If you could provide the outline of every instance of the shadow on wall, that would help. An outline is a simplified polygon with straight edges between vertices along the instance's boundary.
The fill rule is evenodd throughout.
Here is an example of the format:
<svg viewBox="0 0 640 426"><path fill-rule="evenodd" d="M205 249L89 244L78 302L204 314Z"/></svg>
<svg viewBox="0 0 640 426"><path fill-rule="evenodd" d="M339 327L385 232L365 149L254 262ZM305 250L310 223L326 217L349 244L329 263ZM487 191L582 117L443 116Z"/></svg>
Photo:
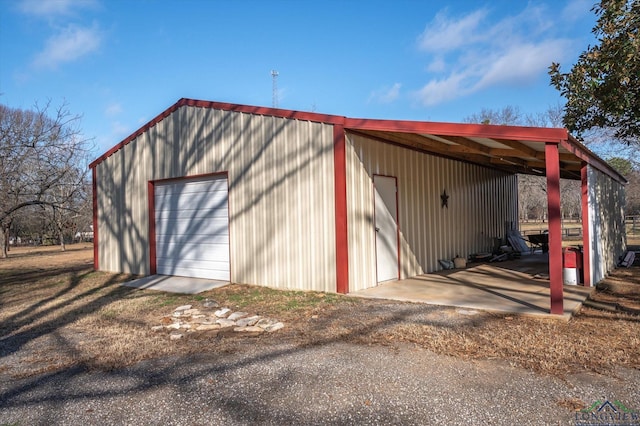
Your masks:
<svg viewBox="0 0 640 426"><path fill-rule="evenodd" d="M191 107L181 107L110 157L98 165L98 197L102 220L99 236L101 263L105 269L143 274L149 273L147 181L227 171L229 184L229 209L232 281L290 288L311 288L313 282L322 282L323 287L313 289L335 291L335 245L333 191L333 135L331 126L285 119ZM196 219L200 209L217 207L208 205L206 199L199 199L185 231L192 233L204 233L208 225ZM188 255L181 244L171 246L171 256L182 257Z"/></svg>
<svg viewBox="0 0 640 426"><path fill-rule="evenodd" d="M589 165L588 172L588 204L592 226L590 230L591 259L593 279L591 284L594 285L606 277L616 266L619 258L624 252L626 248L626 232L624 218L625 199L624 194L624 186L608 178L603 174Z"/></svg>

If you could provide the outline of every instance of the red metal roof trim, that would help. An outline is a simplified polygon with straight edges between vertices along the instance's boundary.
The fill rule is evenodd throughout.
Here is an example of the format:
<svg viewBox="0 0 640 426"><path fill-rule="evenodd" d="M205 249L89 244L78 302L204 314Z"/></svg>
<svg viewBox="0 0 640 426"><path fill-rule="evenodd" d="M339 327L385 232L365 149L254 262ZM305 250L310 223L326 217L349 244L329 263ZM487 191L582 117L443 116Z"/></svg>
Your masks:
<svg viewBox="0 0 640 426"><path fill-rule="evenodd" d="M572 136L568 135L569 137L560 143L563 147L586 163L594 167L622 184L627 184L628 182L626 178L605 161L601 159L594 153Z"/></svg>
<svg viewBox="0 0 640 426"><path fill-rule="evenodd" d="M568 137L567 129L495 125L413 121L391 120L358 119L346 118L345 128L364 130L388 131L410 133L422 133L427 134L485 138L494 139L507 139L559 143Z"/></svg>

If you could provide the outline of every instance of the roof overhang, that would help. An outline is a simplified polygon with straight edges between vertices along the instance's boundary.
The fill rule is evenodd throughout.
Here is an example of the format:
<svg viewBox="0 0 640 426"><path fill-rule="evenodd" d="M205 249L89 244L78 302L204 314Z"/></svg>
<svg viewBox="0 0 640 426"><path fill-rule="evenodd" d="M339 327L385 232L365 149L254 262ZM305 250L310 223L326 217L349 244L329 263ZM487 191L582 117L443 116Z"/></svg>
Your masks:
<svg viewBox="0 0 640 426"><path fill-rule="evenodd" d="M340 116L290 110L188 99L183 98L91 163L89 167L93 168L117 151L181 107L186 106L207 108L300 120L311 121L344 126L345 130L361 136L427 153L509 172L544 176L546 172L545 149L546 144L558 145L561 177L579 180L582 164L589 164L619 182L626 183L625 178L613 168L570 135L566 129L434 122L348 118Z"/></svg>
<svg viewBox="0 0 640 426"><path fill-rule="evenodd" d="M582 164L589 164L621 183L626 183L625 178L613 168L578 141L566 129L473 124L399 121L354 119L346 119L345 128L355 134L419 151L514 173L545 176L547 167L545 149L546 144L556 144L558 148L560 162L559 167L562 178L580 180Z"/></svg>

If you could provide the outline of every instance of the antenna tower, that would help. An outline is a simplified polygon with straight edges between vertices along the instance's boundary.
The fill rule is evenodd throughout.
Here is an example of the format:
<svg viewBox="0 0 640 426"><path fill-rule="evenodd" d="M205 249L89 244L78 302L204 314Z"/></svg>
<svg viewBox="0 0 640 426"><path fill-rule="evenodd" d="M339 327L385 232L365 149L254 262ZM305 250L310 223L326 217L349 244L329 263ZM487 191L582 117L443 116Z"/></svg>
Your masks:
<svg viewBox="0 0 640 426"><path fill-rule="evenodd" d="M279 107L278 106L278 94L277 83L277 79L279 75L278 71L274 70L271 70L272 82L272 106L275 108Z"/></svg>

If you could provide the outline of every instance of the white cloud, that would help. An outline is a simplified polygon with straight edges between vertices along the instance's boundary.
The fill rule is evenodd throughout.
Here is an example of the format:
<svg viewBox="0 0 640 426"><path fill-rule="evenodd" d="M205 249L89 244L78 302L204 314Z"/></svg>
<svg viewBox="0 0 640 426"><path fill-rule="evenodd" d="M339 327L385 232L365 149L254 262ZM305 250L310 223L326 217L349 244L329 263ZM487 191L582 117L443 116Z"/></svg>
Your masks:
<svg viewBox="0 0 640 426"><path fill-rule="evenodd" d="M562 12L562 19L570 21L575 21L583 17L592 13L591 9L594 5L594 0L572 0L565 6Z"/></svg>
<svg viewBox="0 0 640 426"><path fill-rule="evenodd" d="M69 25L61 30L46 41L44 49L36 55L33 64L38 68L55 68L60 64L73 61L79 58L95 51L99 48L102 40L102 33L95 24L91 27L82 27L73 25Z"/></svg>
<svg viewBox="0 0 640 426"><path fill-rule="evenodd" d="M446 67L446 62L442 56L438 56L427 66L427 70L434 73L439 73L445 71Z"/></svg>
<svg viewBox="0 0 640 426"><path fill-rule="evenodd" d="M570 41L566 39L549 37L549 33L554 26L554 19L544 7L528 6L520 14L504 17L496 21L490 21L488 12L484 9L476 10L458 19L448 18L444 12L438 13L419 38L418 49L434 54L425 69L433 75L423 87L414 93L418 100L426 106L431 106L468 95L481 90L500 85L525 85L531 83L546 72L550 63L561 61L569 51Z"/></svg>
<svg viewBox="0 0 640 426"><path fill-rule="evenodd" d="M549 67L552 62L562 56L567 49L569 42L563 39L542 41L537 43L517 43L510 46L505 50L489 57L479 71L481 78L475 85L473 89L478 90L500 84L508 83L515 84L525 84L534 80Z"/></svg>
<svg viewBox="0 0 640 426"><path fill-rule="evenodd" d="M415 94L424 106L432 106L451 100L464 94L470 90L464 88L465 75L461 74L452 74L444 79L434 79L430 81L421 89Z"/></svg>
<svg viewBox="0 0 640 426"><path fill-rule="evenodd" d="M369 102L374 101L380 103L390 103L396 100L400 96L401 83L394 83L390 88L386 87L372 92L369 98Z"/></svg>
<svg viewBox="0 0 640 426"><path fill-rule="evenodd" d="M444 11L438 13L432 22L428 24L425 30L419 38L419 46L422 50L435 52L440 51L449 51L471 43L479 36L478 27L485 18L487 14L486 10L480 9L460 18L459 20L454 20L447 17Z"/></svg>
<svg viewBox="0 0 640 426"><path fill-rule="evenodd" d="M22 0L19 4L19 9L22 13L44 17L51 17L59 15L68 15L73 13L75 9L90 7L94 7L98 4L96 0Z"/></svg>

